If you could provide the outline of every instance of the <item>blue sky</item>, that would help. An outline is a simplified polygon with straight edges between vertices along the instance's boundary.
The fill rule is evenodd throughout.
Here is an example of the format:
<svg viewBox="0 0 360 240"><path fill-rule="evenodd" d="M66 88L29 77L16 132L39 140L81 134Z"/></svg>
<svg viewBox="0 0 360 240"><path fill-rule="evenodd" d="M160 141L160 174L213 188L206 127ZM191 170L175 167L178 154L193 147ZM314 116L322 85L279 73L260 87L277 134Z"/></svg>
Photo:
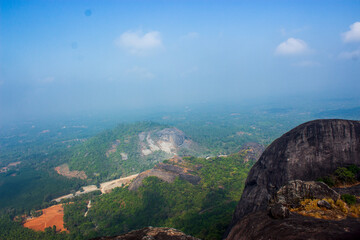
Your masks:
<svg viewBox="0 0 360 240"><path fill-rule="evenodd" d="M109 0L95 1L77 0L47 1L11 1L1 0L0 19L0 116L27 116L39 114L86 111L104 109L109 111L134 108L181 105L203 102L241 102L263 97L315 96L332 97L358 97L360 88L360 1L165 1L113 1Z"/></svg>

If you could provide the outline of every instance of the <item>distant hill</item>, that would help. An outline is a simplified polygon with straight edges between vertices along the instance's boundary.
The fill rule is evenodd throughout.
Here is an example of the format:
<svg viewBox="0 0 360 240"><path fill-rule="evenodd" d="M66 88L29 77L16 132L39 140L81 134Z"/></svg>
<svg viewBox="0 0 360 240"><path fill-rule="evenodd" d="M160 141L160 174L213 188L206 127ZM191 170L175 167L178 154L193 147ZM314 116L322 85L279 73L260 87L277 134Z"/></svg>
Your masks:
<svg viewBox="0 0 360 240"><path fill-rule="evenodd" d="M152 167L158 162L172 157L175 155L199 155L200 148L187 136L179 129L165 125L149 122L141 122L132 124L120 124L114 129L105 131L92 138L73 149L73 153L68 163L70 171L65 172L68 176L72 176L68 174L76 171L82 171L86 174L86 178L90 181L100 182L105 180L109 180L143 171Z"/></svg>

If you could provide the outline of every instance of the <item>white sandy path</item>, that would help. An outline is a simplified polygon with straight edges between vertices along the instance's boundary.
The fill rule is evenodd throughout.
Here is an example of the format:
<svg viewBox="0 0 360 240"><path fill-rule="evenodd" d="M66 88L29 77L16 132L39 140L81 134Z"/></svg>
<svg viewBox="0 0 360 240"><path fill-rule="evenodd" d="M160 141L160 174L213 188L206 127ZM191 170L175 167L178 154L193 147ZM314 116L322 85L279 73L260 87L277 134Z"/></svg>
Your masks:
<svg viewBox="0 0 360 240"><path fill-rule="evenodd" d="M102 193L106 193L110 192L113 188L120 187L121 187L130 183L131 181L132 180L138 176L138 174L135 174L130 176L122 178L121 178L114 180L106 182L100 184L100 189Z"/></svg>
<svg viewBox="0 0 360 240"><path fill-rule="evenodd" d="M91 200L89 200L87 207L87 211L85 212L84 217L86 217L91 207Z"/></svg>
<svg viewBox="0 0 360 240"><path fill-rule="evenodd" d="M122 178L121 178L106 182L100 184L100 189L99 187L98 189L96 185L91 185L82 187L84 191L77 191L75 194L75 196L78 196L82 194L83 194L99 190L103 193L102 194L110 192L113 189L117 187L121 187L129 184L131 181L132 180L138 176L138 174L134 174L134 175L129 176ZM70 198L74 197L74 195L72 194L68 194L55 199L53 199L53 201L60 202L61 200Z"/></svg>

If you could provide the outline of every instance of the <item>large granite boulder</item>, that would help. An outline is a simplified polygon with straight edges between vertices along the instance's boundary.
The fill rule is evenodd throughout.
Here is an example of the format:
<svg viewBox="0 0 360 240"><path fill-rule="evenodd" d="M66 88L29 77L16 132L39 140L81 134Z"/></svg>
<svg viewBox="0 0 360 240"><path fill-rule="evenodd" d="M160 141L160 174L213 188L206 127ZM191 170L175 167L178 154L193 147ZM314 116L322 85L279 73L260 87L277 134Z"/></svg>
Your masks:
<svg viewBox="0 0 360 240"><path fill-rule="evenodd" d="M292 180L313 181L321 177L332 174L339 167L345 167L354 164L360 166L360 121L355 121L334 119L332 120L317 120L308 122L298 126L285 134L273 142L263 153L249 173L241 199L238 204L234 214L232 222L226 234L230 233L235 225L239 227L239 223L246 215L260 211L266 211L270 201L282 187ZM230 237L227 239L236 239Z"/></svg>

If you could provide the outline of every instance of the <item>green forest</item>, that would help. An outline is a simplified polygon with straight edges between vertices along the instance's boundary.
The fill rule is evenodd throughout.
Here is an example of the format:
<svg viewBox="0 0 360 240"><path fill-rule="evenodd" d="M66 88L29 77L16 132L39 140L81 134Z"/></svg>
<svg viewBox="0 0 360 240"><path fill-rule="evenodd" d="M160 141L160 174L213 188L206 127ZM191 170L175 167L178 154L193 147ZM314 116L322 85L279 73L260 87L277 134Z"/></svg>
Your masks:
<svg viewBox="0 0 360 240"><path fill-rule="evenodd" d="M1 223L1 228L7 225L8 231L1 233L0 238L13 239L18 239L28 232L35 239L43 239L57 237L76 239L88 239L100 236L111 236L147 226L164 226L176 228L201 239L219 239L229 224L236 205L241 195L248 172L254 162L245 162L246 151L226 157L216 157L208 159L192 157L183 158L187 168L191 169L192 173L201 177L200 184L194 185L178 178L172 183L165 182L155 177L149 177L144 180L143 185L136 191L130 191L126 188L116 188L111 193L102 195L90 194L80 196L74 199L70 203L65 205L65 225L71 233L53 236L50 231L43 233L36 233L31 230L22 228L19 223L13 222L3 216ZM90 199L93 203L86 217L84 215L87 210L87 204Z"/></svg>
<svg viewBox="0 0 360 240"><path fill-rule="evenodd" d="M139 137L137 136L142 132L160 130L168 126L152 122L137 122L139 123L127 124L120 124L113 129L104 131L96 136L91 138L83 144L75 146L72 150L72 155L69 160L70 169L81 170L85 171L89 181L97 183L141 172L154 166L155 163L166 158L159 153L148 156L142 156L140 153ZM115 152L109 153L106 152L115 144L116 147ZM127 160L123 160L121 156L121 152L127 153L128 157Z"/></svg>
<svg viewBox="0 0 360 240"><path fill-rule="evenodd" d="M130 191L126 188L118 188L109 194L92 198L92 205L86 217L84 216L89 198L83 198L75 203L66 205L64 222L72 234L79 235L89 238L100 236L111 236L147 226L159 227L164 226L176 228L201 239L220 239L231 220L232 215L236 205L240 198L248 172L254 162L244 162L246 151L223 158L212 158L208 159L191 157L185 159L188 168L192 169L193 173L201 177L200 183L195 185L177 178L174 183L167 183L155 177L149 177L144 180L143 185L136 191Z"/></svg>

